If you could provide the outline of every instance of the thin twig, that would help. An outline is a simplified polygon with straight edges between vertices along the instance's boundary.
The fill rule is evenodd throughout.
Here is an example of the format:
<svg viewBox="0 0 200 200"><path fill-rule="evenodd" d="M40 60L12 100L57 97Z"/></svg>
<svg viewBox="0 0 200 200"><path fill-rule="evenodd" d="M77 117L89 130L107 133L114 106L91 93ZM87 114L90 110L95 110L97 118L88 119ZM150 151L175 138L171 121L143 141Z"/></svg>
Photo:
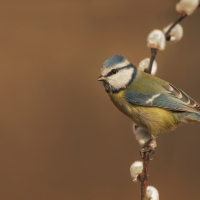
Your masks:
<svg viewBox="0 0 200 200"><path fill-rule="evenodd" d="M149 65L148 69L145 70L145 72L151 74L152 68L153 63L157 54L158 50L157 48L151 48L151 56Z"/></svg>
<svg viewBox="0 0 200 200"><path fill-rule="evenodd" d="M166 40L169 41L171 36L170 35L171 30L176 26L176 24L180 23L180 22L188 16L187 14L183 13L184 14L180 14L176 21L170 26L168 30L165 34ZM200 6L200 2L198 6L197 8L199 8Z"/></svg>
<svg viewBox="0 0 200 200"><path fill-rule="evenodd" d="M150 156L150 152L145 152L143 158L143 171L139 178L139 179L141 183L141 200L144 200L146 196L147 181L148 173L148 169L150 157L148 156Z"/></svg>
<svg viewBox="0 0 200 200"><path fill-rule="evenodd" d="M173 23L172 24L169 28L165 34L166 41L169 41L171 36L170 35L171 30L180 22L188 16L187 14L180 14L176 21Z"/></svg>
<svg viewBox="0 0 200 200"><path fill-rule="evenodd" d="M177 19L177 20L174 21L165 34L166 41L169 41L171 36L170 35L171 30L179 23L188 16L187 14L183 13L184 14L180 14ZM147 73L151 74L153 62L155 59L158 49L154 48L151 48L151 57L148 69L144 71ZM198 6L197 8L200 8L200 2Z"/></svg>

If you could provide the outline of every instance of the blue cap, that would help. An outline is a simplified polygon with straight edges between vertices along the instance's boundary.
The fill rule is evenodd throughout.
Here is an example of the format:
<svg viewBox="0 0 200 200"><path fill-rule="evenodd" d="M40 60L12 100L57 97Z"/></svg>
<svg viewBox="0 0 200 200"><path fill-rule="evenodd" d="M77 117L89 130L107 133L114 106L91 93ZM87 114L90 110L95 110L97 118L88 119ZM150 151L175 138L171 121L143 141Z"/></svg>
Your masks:
<svg viewBox="0 0 200 200"><path fill-rule="evenodd" d="M109 68L115 65L125 61L126 60L127 60L124 56L118 55L114 55L116 56L113 56L108 59L103 63L102 68Z"/></svg>

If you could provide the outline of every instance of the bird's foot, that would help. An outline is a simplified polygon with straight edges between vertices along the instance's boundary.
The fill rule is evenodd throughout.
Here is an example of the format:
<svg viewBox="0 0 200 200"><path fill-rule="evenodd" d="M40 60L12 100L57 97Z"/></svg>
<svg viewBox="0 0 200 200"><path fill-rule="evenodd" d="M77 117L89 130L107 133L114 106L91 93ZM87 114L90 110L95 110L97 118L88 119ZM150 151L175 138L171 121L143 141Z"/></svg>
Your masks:
<svg viewBox="0 0 200 200"><path fill-rule="evenodd" d="M155 152L155 150L150 146L148 147L142 148L140 151L141 158L144 159L145 155L144 157L145 153L147 153L148 151L149 155L149 160L154 160L155 157L153 156Z"/></svg>
<svg viewBox="0 0 200 200"><path fill-rule="evenodd" d="M152 160L156 157L151 157L153 156L155 152L153 143L154 141L154 139L150 138L152 139L149 139L141 149L140 152L140 154L143 160L146 152L147 153L148 151L149 155L149 160Z"/></svg>

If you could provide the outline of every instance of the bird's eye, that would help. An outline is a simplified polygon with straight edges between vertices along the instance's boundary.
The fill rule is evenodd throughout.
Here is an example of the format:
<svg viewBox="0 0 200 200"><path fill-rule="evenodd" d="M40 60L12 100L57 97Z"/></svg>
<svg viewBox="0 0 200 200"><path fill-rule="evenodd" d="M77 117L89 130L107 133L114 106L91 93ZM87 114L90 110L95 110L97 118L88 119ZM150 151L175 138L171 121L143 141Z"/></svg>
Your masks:
<svg viewBox="0 0 200 200"><path fill-rule="evenodd" d="M112 69L111 72L112 74L116 74L118 70L116 69Z"/></svg>
<svg viewBox="0 0 200 200"><path fill-rule="evenodd" d="M117 73L118 71L118 69L113 69L106 75L109 76L110 76Z"/></svg>

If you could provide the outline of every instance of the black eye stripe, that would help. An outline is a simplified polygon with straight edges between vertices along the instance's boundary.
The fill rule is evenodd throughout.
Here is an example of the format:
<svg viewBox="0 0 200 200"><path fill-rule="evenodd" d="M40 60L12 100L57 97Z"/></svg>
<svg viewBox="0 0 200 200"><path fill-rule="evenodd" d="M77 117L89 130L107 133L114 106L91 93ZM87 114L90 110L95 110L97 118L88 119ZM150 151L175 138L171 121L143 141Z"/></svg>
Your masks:
<svg viewBox="0 0 200 200"><path fill-rule="evenodd" d="M109 76L110 76L117 73L119 70L117 69L113 69L106 75Z"/></svg>
<svg viewBox="0 0 200 200"><path fill-rule="evenodd" d="M134 66L130 64L128 65L120 68L114 69L113 69L105 76L107 77L117 73L119 71L125 68L129 68Z"/></svg>

